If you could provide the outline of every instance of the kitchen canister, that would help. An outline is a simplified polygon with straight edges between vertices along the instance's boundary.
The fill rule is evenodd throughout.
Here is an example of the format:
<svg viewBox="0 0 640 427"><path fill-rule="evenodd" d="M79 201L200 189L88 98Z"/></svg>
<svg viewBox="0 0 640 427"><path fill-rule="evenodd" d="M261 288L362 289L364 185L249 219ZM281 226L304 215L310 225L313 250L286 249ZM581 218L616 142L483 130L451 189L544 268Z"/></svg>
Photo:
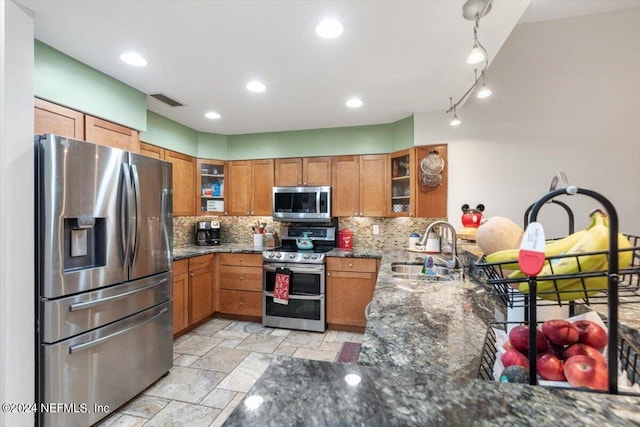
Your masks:
<svg viewBox="0 0 640 427"><path fill-rule="evenodd" d="M420 236L418 233L414 232L412 233L411 233L408 239L408 248L411 249L415 249L418 245L420 240Z"/></svg>
<svg viewBox="0 0 640 427"><path fill-rule="evenodd" d="M350 230L346 229L343 229L338 231L338 248L343 249L352 249L353 247L353 234Z"/></svg>
<svg viewBox="0 0 640 427"><path fill-rule="evenodd" d="M262 248L264 245L264 234L262 233L257 233L253 234L253 242L254 248Z"/></svg>

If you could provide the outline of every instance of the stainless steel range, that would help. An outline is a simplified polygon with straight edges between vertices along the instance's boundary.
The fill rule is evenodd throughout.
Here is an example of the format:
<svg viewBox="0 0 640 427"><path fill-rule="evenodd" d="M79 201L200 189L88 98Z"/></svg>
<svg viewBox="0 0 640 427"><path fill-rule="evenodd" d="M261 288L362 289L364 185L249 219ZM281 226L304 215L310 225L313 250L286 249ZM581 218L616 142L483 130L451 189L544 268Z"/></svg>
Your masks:
<svg viewBox="0 0 640 427"><path fill-rule="evenodd" d="M262 324L268 326L322 332L326 331L325 258L325 253L336 247L336 226L295 226L287 227L281 226L282 244L280 248L263 252L263 309ZM277 274L283 274L289 276L289 285L288 300L286 304L274 296ZM306 250L299 249L298 243L307 243L300 246L308 246L308 242L305 237L310 238L314 248Z"/></svg>

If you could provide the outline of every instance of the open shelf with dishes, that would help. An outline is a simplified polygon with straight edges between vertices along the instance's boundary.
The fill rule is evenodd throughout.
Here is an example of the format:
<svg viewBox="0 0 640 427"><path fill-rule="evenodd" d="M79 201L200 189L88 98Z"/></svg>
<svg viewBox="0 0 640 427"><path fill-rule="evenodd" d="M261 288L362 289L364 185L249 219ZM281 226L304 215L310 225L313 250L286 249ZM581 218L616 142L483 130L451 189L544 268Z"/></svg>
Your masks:
<svg viewBox="0 0 640 427"><path fill-rule="evenodd" d="M544 268L539 276L533 277L513 273L513 262L488 262L484 256L476 264L486 278L486 283L493 287L496 296L509 308L523 308L524 322L509 322L535 326L529 327L528 360L529 365L528 384L538 385L538 353L536 349L538 322L538 308L546 306L568 306L572 318L577 307L596 311L608 328L607 349L605 355L608 382L606 391L612 394L640 394L640 369L640 353L638 346L620 326L618 312L619 307L624 304L640 304L640 236L619 233L617 213L612 204L600 194L590 190L573 186L557 189L553 189L534 204L529 217L525 216L525 223L534 223L541 208L561 196L581 194L599 201L605 211L599 211L606 218L608 250L573 253L544 257ZM505 351L496 344L496 334L502 330L507 330L509 323L491 325L486 336L478 376L483 379L496 380L495 366L498 352ZM620 377L634 387L620 392L618 385ZM557 266L568 263L575 267L568 273ZM597 268L589 268L595 259L604 261ZM574 215L569 211L571 220Z"/></svg>

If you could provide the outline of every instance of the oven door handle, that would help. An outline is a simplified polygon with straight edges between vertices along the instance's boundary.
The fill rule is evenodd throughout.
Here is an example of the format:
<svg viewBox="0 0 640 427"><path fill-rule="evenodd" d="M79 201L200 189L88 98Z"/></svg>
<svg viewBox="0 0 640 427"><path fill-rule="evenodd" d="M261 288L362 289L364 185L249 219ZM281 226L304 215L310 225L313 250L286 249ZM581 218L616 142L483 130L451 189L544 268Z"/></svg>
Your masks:
<svg viewBox="0 0 640 427"><path fill-rule="evenodd" d="M324 265L315 265L313 266L287 263L289 264L263 264L263 271L274 272L279 268L288 268L293 273L324 273L325 269Z"/></svg>
<svg viewBox="0 0 640 427"><path fill-rule="evenodd" d="M289 299L292 300L320 300L324 299L324 295L305 296L297 295L289 295ZM273 298L275 293L271 292L263 291L263 292L265 296Z"/></svg>

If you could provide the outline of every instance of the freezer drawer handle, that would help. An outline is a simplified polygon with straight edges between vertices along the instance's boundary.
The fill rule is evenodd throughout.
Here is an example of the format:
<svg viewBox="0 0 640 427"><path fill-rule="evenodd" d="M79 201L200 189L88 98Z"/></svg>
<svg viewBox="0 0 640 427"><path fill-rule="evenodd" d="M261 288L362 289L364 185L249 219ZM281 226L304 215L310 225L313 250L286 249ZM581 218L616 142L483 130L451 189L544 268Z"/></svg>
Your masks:
<svg viewBox="0 0 640 427"><path fill-rule="evenodd" d="M130 296L137 293L142 292L168 281L168 279L164 278L143 287L139 288L123 293L112 296L90 301L80 302L69 304L69 310L70 312L82 310L95 307L100 305L120 299L126 297Z"/></svg>
<svg viewBox="0 0 640 427"><path fill-rule="evenodd" d="M297 295L289 295L289 299L292 300L320 300L324 299L324 295L307 296ZM271 292L263 291L263 292L265 296L273 298L275 293Z"/></svg>
<svg viewBox="0 0 640 427"><path fill-rule="evenodd" d="M161 316L169 310L169 308L165 307L156 314L151 317L140 322L127 328L121 330L112 334L106 336L92 341L76 345L69 347L69 354L73 354L75 352L83 351L97 346L102 344L107 341L117 337L153 320Z"/></svg>

